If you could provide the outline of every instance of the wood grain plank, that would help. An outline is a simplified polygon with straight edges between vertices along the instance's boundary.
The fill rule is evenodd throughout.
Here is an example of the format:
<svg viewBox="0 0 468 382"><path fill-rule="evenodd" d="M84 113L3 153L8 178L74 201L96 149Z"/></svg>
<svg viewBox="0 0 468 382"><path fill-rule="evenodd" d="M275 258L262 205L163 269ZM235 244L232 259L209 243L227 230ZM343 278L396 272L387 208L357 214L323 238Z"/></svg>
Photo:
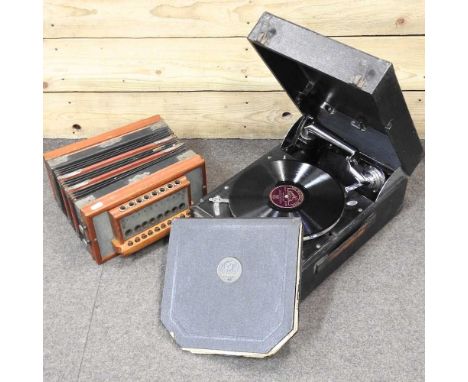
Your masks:
<svg viewBox="0 0 468 382"><path fill-rule="evenodd" d="M44 90L48 92L81 91L196 91L209 90L250 91L281 90L280 86L245 38L206 38L152 39L61 39L44 41ZM394 63L401 87L405 90L424 90L424 37L402 37L345 37L338 40Z"/></svg>
<svg viewBox="0 0 468 382"><path fill-rule="evenodd" d="M299 113L285 92L224 92L145 93L44 93L44 137L85 138L155 114L161 114L179 137L203 138L282 138L295 120L299 117ZM424 91L404 93L409 108L420 135L424 137ZM81 129L73 128L73 125L79 125Z"/></svg>
<svg viewBox="0 0 468 382"><path fill-rule="evenodd" d="M185 37L200 36L211 37L234 36L246 36L263 12L267 11L326 35L340 36L357 35L381 35L424 34L424 0L355 0L351 2L347 0L309 0L295 1L273 0L234 0L230 1L214 0L205 0L201 1L185 0L158 1L150 0L115 0L111 1L99 0L46 0L44 11L44 34L46 38L67 37Z"/></svg>

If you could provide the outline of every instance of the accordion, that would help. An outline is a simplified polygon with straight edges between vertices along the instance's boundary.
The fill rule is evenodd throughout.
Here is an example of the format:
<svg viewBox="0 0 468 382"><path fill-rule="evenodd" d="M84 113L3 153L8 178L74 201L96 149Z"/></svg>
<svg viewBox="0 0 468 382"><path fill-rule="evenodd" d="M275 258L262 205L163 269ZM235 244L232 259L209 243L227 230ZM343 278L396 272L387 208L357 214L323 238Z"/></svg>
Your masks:
<svg viewBox="0 0 468 382"><path fill-rule="evenodd" d="M204 159L181 143L166 123L158 116L154 116L94 137L62 147L44 154L44 162L55 198L94 260L99 264L119 255L127 256L168 235L173 219L190 217L190 206L200 200L206 193L206 175Z"/></svg>

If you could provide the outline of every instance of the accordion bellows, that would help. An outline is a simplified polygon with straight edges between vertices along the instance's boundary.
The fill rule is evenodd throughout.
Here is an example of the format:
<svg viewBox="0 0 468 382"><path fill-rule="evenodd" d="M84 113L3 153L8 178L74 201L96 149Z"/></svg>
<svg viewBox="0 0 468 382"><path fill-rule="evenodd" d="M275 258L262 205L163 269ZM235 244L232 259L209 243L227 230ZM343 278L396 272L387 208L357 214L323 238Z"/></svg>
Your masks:
<svg viewBox="0 0 468 382"><path fill-rule="evenodd" d="M169 233L173 219L178 218L189 217L191 204L201 199L206 192L206 180L205 163L202 157L187 148L174 134L167 124L158 116L154 116L85 140L77 142L44 154L45 164L55 198L95 261L99 264L118 255L130 255L163 237Z"/></svg>

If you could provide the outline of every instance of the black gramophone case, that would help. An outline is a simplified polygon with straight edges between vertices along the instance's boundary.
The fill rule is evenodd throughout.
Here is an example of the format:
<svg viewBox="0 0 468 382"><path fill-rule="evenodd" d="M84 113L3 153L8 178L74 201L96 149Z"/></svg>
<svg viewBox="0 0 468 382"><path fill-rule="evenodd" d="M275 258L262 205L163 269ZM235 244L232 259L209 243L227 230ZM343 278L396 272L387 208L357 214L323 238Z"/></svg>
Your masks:
<svg viewBox="0 0 468 382"><path fill-rule="evenodd" d="M422 148L417 134L391 63L358 50L277 17L265 12L247 38L303 115L290 129L281 145L266 153L255 162L207 195L194 208L194 215L198 217L254 217L254 213L241 215L233 213L234 190L238 182L252 175L269 161L293 161L312 164L330 174L341 183L345 197L343 210L337 223L324 234L309 237L303 244L301 291L303 298L399 212L402 206L408 179L422 157ZM360 179L361 186L355 186ZM363 172L367 178L362 178Z"/></svg>

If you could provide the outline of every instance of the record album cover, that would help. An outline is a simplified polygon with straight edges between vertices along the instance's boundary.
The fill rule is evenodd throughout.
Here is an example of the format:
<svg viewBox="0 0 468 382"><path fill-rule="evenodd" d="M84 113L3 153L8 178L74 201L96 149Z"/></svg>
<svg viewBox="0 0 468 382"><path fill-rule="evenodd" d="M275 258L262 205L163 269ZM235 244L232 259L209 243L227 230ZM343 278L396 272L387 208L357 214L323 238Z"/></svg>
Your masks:
<svg viewBox="0 0 468 382"><path fill-rule="evenodd" d="M298 319L298 298L302 236L302 222L297 218L257 219L179 219L174 222L170 239L161 312L161 320L179 345L184 349L195 353L207 353L262 357L274 354L297 331Z"/></svg>

